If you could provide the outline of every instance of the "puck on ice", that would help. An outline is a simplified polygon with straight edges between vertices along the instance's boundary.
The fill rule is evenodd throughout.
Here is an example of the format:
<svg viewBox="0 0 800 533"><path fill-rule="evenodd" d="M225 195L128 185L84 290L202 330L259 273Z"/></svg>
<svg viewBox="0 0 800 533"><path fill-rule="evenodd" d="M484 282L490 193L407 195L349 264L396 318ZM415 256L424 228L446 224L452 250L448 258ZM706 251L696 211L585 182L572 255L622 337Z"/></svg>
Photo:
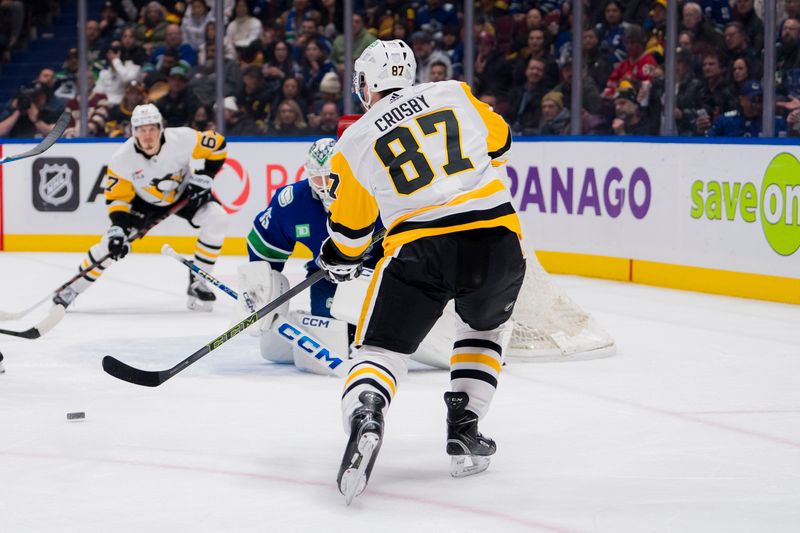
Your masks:
<svg viewBox="0 0 800 533"><path fill-rule="evenodd" d="M86 418L85 412L71 412L66 414L67 420L82 420Z"/></svg>

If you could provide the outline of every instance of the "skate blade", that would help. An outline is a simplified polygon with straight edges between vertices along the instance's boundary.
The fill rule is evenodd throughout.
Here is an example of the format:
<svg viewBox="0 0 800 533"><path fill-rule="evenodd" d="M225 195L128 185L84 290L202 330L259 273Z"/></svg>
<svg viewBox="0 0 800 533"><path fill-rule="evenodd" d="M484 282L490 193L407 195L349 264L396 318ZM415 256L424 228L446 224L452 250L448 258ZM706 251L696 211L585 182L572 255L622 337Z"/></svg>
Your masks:
<svg viewBox="0 0 800 533"><path fill-rule="evenodd" d="M489 467L490 461L490 457L485 456L463 455L451 457L451 463L450 472L452 477L457 478L465 477L483 472Z"/></svg>
<svg viewBox="0 0 800 533"><path fill-rule="evenodd" d="M374 433L365 433L358 442L358 450L360 457L354 457L352 464L358 463L357 467L352 467L346 470L342 477L340 485L340 490L344 494L346 505L350 505L353 499L364 491L367 483L366 471L371 460L373 454L380 442L380 437Z"/></svg>
<svg viewBox="0 0 800 533"><path fill-rule="evenodd" d="M190 296L187 301L187 308L192 311L207 312L211 312L213 309L213 301L203 301L196 298Z"/></svg>

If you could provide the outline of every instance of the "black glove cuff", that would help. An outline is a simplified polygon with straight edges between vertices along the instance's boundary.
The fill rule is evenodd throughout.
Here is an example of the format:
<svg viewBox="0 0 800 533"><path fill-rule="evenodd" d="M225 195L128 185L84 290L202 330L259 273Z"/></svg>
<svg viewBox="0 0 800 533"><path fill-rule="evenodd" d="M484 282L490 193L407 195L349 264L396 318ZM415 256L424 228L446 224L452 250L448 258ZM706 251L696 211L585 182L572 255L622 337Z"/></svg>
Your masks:
<svg viewBox="0 0 800 533"><path fill-rule="evenodd" d="M321 254L327 263L333 265L348 265L357 264L363 262L363 253L357 257L349 257L341 253L330 238L327 238L323 243L321 250Z"/></svg>

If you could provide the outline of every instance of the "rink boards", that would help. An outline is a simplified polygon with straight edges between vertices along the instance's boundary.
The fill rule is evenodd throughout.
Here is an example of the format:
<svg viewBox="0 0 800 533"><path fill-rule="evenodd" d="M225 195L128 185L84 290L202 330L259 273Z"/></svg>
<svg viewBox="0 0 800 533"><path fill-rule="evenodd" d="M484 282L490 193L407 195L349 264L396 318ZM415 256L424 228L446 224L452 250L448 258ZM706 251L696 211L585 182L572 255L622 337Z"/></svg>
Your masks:
<svg viewBox="0 0 800 533"><path fill-rule="evenodd" d="M735 140L731 143L691 142L668 139L566 138L516 139L500 174L508 183L528 237L544 266L551 271L800 304L800 149L785 140ZM106 164L119 145L116 141L63 140L41 156L0 167L0 249L11 251L83 251L96 241L108 224L102 191ZM224 254L246 254L244 240L254 217L282 185L301 179L304 156L312 139L265 140L240 139L229 142L229 159L215 181L215 194L231 215ZM157 252L165 241L186 254L193 246L195 231L181 219L170 219L155 229L149 237L133 246L138 251ZM0 155L9 155L30 149L30 142L0 144ZM446 164L444 149L442 155L428 155L433 167Z"/></svg>

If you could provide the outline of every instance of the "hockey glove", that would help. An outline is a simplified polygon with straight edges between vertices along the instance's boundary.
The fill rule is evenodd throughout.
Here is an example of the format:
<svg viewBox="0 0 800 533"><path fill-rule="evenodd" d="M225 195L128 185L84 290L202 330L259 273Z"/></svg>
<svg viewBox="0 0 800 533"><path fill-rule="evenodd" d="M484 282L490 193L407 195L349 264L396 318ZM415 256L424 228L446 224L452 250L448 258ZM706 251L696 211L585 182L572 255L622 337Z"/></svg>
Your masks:
<svg viewBox="0 0 800 533"><path fill-rule="evenodd" d="M187 196L189 200L188 204L190 208L196 209L208 202L211 197L211 190L213 182L213 178L203 174L192 174L189 180L189 184L187 190Z"/></svg>
<svg viewBox="0 0 800 533"><path fill-rule="evenodd" d="M363 256L356 258L349 258L342 255L338 250L329 237L322 243L321 252L317 259L317 262L321 269L325 271L327 279L336 284L356 279L361 273L363 269Z"/></svg>
<svg viewBox="0 0 800 533"><path fill-rule="evenodd" d="M105 236L107 243L108 250L114 260L119 260L126 256L130 249L130 245L127 239L127 235L124 229L119 226L114 225L108 229Z"/></svg>

